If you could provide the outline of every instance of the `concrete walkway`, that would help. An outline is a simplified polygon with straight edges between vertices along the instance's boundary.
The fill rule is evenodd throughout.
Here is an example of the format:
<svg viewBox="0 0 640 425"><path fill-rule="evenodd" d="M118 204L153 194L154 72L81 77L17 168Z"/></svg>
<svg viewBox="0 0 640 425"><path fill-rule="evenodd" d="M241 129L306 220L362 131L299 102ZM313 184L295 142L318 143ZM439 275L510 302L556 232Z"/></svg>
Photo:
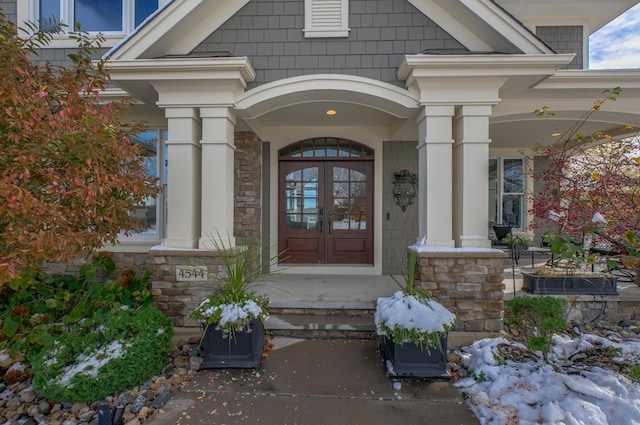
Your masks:
<svg viewBox="0 0 640 425"><path fill-rule="evenodd" d="M148 423L154 425L238 424L371 425L377 424L394 425L425 424L467 425L478 424L476 417L466 405L460 392L448 381L397 381L387 376L374 339L350 340L275 338L275 346L257 370L213 370L197 372L197 376L162 409L156 413ZM378 297L391 295L400 288L403 281L402 276L354 276L288 275L282 274L267 279L258 287L258 291L270 297L272 305L282 307L373 308ZM531 257L524 257L513 269L510 260L505 261L505 300L522 293L521 269L531 268ZM631 283L619 284L620 299L640 299L640 288ZM535 263L547 261L543 255L535 258Z"/></svg>
<svg viewBox="0 0 640 425"><path fill-rule="evenodd" d="M461 394L450 382L442 381L409 380L399 381L387 377L375 340L308 340L276 338L276 345L257 370L210 370L198 372L196 377L161 410L156 413L148 423L154 425L239 424L308 425L372 425L376 424L395 425L424 424L478 425L476 417L466 405Z"/></svg>

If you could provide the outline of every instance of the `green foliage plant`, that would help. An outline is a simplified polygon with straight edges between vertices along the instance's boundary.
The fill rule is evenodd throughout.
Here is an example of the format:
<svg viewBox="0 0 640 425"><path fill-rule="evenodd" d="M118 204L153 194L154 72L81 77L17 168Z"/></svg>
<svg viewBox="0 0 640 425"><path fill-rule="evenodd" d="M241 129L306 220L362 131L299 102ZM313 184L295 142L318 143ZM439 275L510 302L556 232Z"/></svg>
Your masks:
<svg viewBox="0 0 640 425"><path fill-rule="evenodd" d="M123 307L134 308L151 305L152 295L149 288L150 275L148 271L140 278L131 270L124 271L119 279L102 282L96 278L101 268L111 272L115 267L107 256L99 255L95 261L82 265L78 276L54 274L24 275L9 282L0 293L0 349L9 348L14 355L19 352L28 357L41 349L51 347L55 337L75 326L85 319L100 318L110 314L112 309Z"/></svg>
<svg viewBox="0 0 640 425"><path fill-rule="evenodd" d="M516 235L517 237L515 238L514 245L519 246L521 246L526 249L532 246L533 242L529 237ZM513 239L514 241L512 233L509 233L506 238L502 239L502 243L511 246Z"/></svg>
<svg viewBox="0 0 640 425"><path fill-rule="evenodd" d="M626 372L627 376L636 382L640 382L640 365L630 365L626 370Z"/></svg>
<svg viewBox="0 0 640 425"><path fill-rule="evenodd" d="M173 330L170 319L153 307L148 306L135 309L124 307L114 309L102 317L84 320L78 323L72 328L56 337L52 346L34 355L31 361L33 373L33 387L47 398L52 400L70 402L93 402L112 394L141 384L160 371L167 361L167 355L172 346Z"/></svg>
<svg viewBox="0 0 640 425"><path fill-rule="evenodd" d="M510 327L518 330L519 334L525 338L525 342L528 348L535 351L540 351L546 361L551 348L552 340L553 335L568 328L568 324L564 318L564 307L566 304L566 300L549 296L542 297L516 297L506 302L506 306L505 323Z"/></svg>
<svg viewBox="0 0 640 425"><path fill-rule="evenodd" d="M556 234L547 232L544 236L544 240L547 244L551 253L560 261L556 264L546 266L538 270L537 274L542 274L555 275L559 274L568 275L573 275L586 263L591 261L591 257L587 255L583 245L574 241L571 235L567 234Z"/></svg>

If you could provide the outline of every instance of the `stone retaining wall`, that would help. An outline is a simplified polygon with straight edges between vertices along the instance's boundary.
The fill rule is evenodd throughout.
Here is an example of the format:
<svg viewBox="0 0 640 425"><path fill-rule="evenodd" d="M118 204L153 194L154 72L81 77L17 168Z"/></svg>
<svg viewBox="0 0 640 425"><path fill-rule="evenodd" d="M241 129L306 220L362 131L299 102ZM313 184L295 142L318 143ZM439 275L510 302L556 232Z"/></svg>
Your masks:
<svg viewBox="0 0 640 425"><path fill-rule="evenodd" d="M456 315L457 320L453 330L457 331L484 332L496 332L502 330L504 313L504 260L507 255L502 252L469 252L465 251L455 252L447 252L419 253L416 277L421 287L426 290L440 303Z"/></svg>
<svg viewBox="0 0 640 425"><path fill-rule="evenodd" d="M558 295L553 297L562 298L567 300L566 312L568 321L581 322L603 321L608 322L618 322L628 320L636 320L640 318L640 303L636 300L623 299L617 296L605 296L583 295L578 296Z"/></svg>

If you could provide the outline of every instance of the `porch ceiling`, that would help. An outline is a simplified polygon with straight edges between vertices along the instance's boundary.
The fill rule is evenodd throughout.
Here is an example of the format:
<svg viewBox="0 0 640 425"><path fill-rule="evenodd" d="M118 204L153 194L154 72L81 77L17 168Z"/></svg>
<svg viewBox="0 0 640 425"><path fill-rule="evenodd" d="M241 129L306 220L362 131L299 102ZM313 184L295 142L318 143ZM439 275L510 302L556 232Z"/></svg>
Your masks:
<svg viewBox="0 0 640 425"><path fill-rule="evenodd" d="M557 128L548 120L536 116L532 113L524 114L507 115L493 118L490 125L491 148L532 148L538 144L547 145L558 142L560 138L552 135L558 131L563 134L579 119L583 111L560 111L551 119ZM613 135L624 134L623 125L628 124L640 129L640 116L632 114L625 114L601 112L595 114L581 127L580 132L587 134L602 131Z"/></svg>
<svg viewBox="0 0 640 425"><path fill-rule="evenodd" d="M549 25L552 21L561 22L587 22L589 34L592 34L628 9L634 6L639 0L592 0L588 1L580 0L496 0L496 2L526 24Z"/></svg>
<svg viewBox="0 0 640 425"><path fill-rule="evenodd" d="M260 117L262 125L279 126L351 126L370 125L372 124L388 126L399 119L380 110L358 104L335 100L327 100L325 101L317 101L287 106L270 112ZM336 115L329 115L325 112L332 110L336 111Z"/></svg>

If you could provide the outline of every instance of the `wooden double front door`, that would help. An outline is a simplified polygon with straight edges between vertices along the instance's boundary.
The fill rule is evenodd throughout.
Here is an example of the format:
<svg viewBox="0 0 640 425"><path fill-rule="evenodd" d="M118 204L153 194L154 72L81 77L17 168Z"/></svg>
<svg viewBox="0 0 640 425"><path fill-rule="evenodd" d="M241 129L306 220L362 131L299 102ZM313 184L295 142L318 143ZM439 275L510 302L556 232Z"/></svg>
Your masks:
<svg viewBox="0 0 640 425"><path fill-rule="evenodd" d="M280 263L311 264L373 264L373 161L365 160L323 160L303 161L281 161L279 173L279 250L285 250Z"/></svg>

